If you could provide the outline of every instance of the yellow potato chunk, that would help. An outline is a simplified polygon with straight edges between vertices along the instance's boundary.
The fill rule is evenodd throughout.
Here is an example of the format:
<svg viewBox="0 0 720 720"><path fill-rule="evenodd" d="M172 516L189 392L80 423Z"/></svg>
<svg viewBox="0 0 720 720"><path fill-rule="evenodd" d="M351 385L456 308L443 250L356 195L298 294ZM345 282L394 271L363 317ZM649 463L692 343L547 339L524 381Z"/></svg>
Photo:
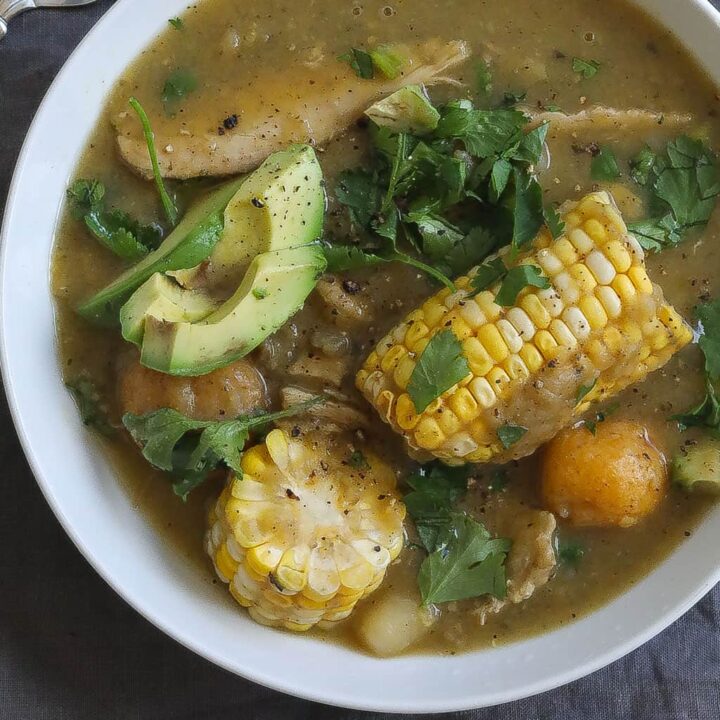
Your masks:
<svg viewBox="0 0 720 720"><path fill-rule="evenodd" d="M575 526L632 526L656 508L666 492L668 483L665 458L652 442L645 427L638 423L627 421L605 421L598 423L595 435L582 425L564 430L547 445L543 456L541 474L541 492L546 507Z"/></svg>

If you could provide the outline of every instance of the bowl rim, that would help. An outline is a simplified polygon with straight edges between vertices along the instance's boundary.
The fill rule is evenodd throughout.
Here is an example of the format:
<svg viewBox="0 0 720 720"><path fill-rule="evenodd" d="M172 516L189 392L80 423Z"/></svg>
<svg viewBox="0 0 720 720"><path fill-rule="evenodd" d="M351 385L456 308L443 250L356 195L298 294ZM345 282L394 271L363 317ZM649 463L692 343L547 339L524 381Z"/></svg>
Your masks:
<svg viewBox="0 0 720 720"><path fill-rule="evenodd" d="M120 582L104 560L102 550L91 546L80 532L53 488L54 481L47 472L33 439L34 431L26 420L25 400L18 395L16 383L17 374L13 368L13 353L20 353L17 344L10 346L5 311L15 303L10 298L17 293L10 279L10 249L13 245L16 208L21 201L26 165L39 146L38 127L44 114L68 82L72 83L72 74L82 54L126 14L143 4L143 0L126 0L114 4L100 19L69 57L49 88L33 119L20 152L7 197L0 239L0 361L4 386L12 418L24 452L37 483L56 517L71 540L94 569L117 594L150 622L182 645L226 670L273 689L310 700L354 709L396 713L405 712L423 713L457 711L494 705L531 696L578 679L620 658L646 642L677 619L706 594L720 579L720 554L712 568L654 618L632 633L622 642L617 642L593 658L512 690L494 693L480 689L457 698L419 701L412 698L385 700L363 692L353 693L322 685L310 688L294 680L281 677L273 668L262 671L229 660L190 632L187 624L160 616L139 593L130 591ZM710 28L710 36L720 37L720 13L706 0L687 0L687 4L700 13ZM619 597L570 626L571 630L609 607L623 602L644 581L639 582ZM164 0L161 6L171 12L185 6L187 0ZM458 656L470 664L475 657L492 651L483 649ZM648 11L657 0L630 0ZM137 58L134 53L124 59L125 68ZM390 670L398 661L380 660ZM435 656L411 656L420 663ZM705 529L713 523L709 515L701 524ZM71 172L80 157L76 153L70 164ZM510 645L519 648L530 641L518 641ZM683 46L697 58L697 54L683 41ZM712 512L717 528L720 513ZM84 136L78 146L83 149L88 138ZM714 71L715 80L720 79L720 71ZM555 629L540 637L557 634ZM261 633L274 632L261 627ZM658 568L669 563L667 557Z"/></svg>

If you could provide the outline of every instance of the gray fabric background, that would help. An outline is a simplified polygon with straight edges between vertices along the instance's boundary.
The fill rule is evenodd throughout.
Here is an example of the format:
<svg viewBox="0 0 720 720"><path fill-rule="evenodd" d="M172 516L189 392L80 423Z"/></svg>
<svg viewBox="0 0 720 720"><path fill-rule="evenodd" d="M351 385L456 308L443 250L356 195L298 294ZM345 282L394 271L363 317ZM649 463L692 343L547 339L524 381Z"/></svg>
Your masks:
<svg viewBox="0 0 720 720"><path fill-rule="evenodd" d="M328 708L273 692L223 672L166 637L128 607L99 579L66 537L42 497L29 470L12 427L3 396L0 400L0 458L5 490L0 501L0 718L16 720L145 719L213 719L274 720L379 718L383 716ZM720 585L682 619L636 652L587 678L541 696L491 709L460 713L451 717L478 720L581 718L585 720L720 720ZM52 11L29 13L13 22L7 39L0 43L0 209L4 205L13 167L30 121L49 84L72 49L114 0L101 0L94 7L68 12Z"/></svg>

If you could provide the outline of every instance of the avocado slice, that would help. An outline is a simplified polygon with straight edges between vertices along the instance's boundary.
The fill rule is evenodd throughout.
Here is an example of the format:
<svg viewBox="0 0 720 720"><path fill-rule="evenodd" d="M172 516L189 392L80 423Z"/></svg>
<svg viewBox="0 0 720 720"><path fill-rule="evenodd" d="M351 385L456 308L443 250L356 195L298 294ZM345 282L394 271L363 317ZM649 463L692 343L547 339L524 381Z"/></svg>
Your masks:
<svg viewBox="0 0 720 720"><path fill-rule="evenodd" d="M325 206L322 170L313 149L307 145L293 145L273 154L247 178L240 191L229 202L224 213L225 231L209 257L208 273L198 267L171 273L180 284L188 288L202 287L209 279L213 286L234 290L241 281L245 271L255 256L262 253L313 242L321 236Z"/></svg>
<svg viewBox="0 0 720 720"><path fill-rule="evenodd" d="M671 469L671 475L673 482L689 491L718 495L720 494L720 441L716 439L706 439L700 441L694 446L689 449L685 455L679 455L674 458Z"/></svg>
<svg viewBox="0 0 720 720"><path fill-rule="evenodd" d="M263 253L253 260L236 292L220 308L200 322L167 322L150 315L145 318L141 358L143 365L168 374L191 376L203 375L228 364L248 354L299 310L327 265L321 246L314 244Z"/></svg>
<svg viewBox="0 0 720 720"><path fill-rule="evenodd" d="M122 335L128 341L138 345L142 343L146 317L150 317L169 322L196 322L208 316L221 305L200 291L187 292L172 279L162 273L155 273L136 291L120 310L120 318Z"/></svg>
<svg viewBox="0 0 720 720"><path fill-rule="evenodd" d="M121 275L78 308L79 315L98 324L113 325L117 323L119 309L132 293L154 273L193 267L207 258L223 233L225 208L243 184L245 177L230 182L215 190L204 199L191 207L175 228L159 247Z"/></svg>

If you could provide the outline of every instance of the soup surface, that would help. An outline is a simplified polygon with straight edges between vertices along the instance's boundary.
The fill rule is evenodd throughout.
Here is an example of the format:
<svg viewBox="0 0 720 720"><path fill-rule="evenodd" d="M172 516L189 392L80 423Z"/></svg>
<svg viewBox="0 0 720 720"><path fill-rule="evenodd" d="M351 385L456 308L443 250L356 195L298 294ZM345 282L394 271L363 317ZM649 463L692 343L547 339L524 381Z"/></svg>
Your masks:
<svg viewBox="0 0 720 720"><path fill-rule="evenodd" d="M453 0L364 0L360 2L310 0L301 6L287 0L205 0L188 9L134 63L112 91L75 176L103 182L106 201L144 224L159 223L168 232L154 186L127 165L118 153L116 130L136 121L127 99L137 97L148 113L164 159L182 151L164 139L215 133L220 144L276 103L279 116L297 109L296 126L319 123L319 115L338 113L337 104L303 104L303 94L351 49L441 41L465 41L471 56L443 72L444 80L428 89L435 105L470 97L480 108L516 104L530 113L561 112L572 118L591 108L642 109L654 114L652 122L623 116L610 122L582 122L571 127L551 118L547 136L550 161L536 167L545 205L579 199L591 191L610 190L627 221L649 217L645 189L632 180L629 163L647 143L656 150L683 133L718 147L717 91L669 33L620 0L565 0L560 13L552 0ZM545 508L556 511L557 527L552 537L558 564L528 597L495 613L485 612L488 596L436 603L411 650L447 653L513 640L569 623L625 590L689 536L711 500L707 496L671 486L651 513L632 526L581 526L549 506L539 487L545 459L540 451L502 466L473 464L468 489L457 507L500 536L522 513ZM115 434L101 440L138 510L210 582L217 582L203 543L208 510L225 483L225 473L216 473L181 502L166 473L150 466L121 424L122 413L152 411L157 379L122 380L138 363L137 351L114 328L102 328L77 315L75 308L129 266L94 240L80 220L68 211L58 227L51 282L57 302L58 345L63 374L71 384L81 377L91 382ZM423 271L402 263L387 263L326 277L297 314L247 358L262 376L262 404L279 410L287 387L301 388L301 397L329 391L359 414L353 442L384 458L406 492L405 479L418 468L400 437L378 417L355 387L355 376L380 338L441 287ZM639 421L668 461L703 436L701 428L682 431L668 418L700 402L705 386L702 352L695 346L685 348L648 379L587 410L583 418L592 422ZM691 229L679 245L646 255L648 272L680 314L692 322L694 306L716 297L720 288L720 228L715 215L706 226ZM329 630L311 631L368 651L367 633L377 608L398 597L419 606L418 571L427 556L408 517L406 543L378 590L360 602L352 615ZM357 234L335 192L340 172L372 161L368 124L357 117L316 147L328 194L324 236L335 241L353 241ZM168 187L183 210L218 182L215 178L168 180ZM601 173L590 169L609 147L620 171ZM491 71L493 87L478 91L479 61ZM358 318L339 318L333 302L350 303ZM307 358L326 360L319 372L307 368ZM233 602L218 582L218 602ZM167 95L171 76L178 91Z"/></svg>

